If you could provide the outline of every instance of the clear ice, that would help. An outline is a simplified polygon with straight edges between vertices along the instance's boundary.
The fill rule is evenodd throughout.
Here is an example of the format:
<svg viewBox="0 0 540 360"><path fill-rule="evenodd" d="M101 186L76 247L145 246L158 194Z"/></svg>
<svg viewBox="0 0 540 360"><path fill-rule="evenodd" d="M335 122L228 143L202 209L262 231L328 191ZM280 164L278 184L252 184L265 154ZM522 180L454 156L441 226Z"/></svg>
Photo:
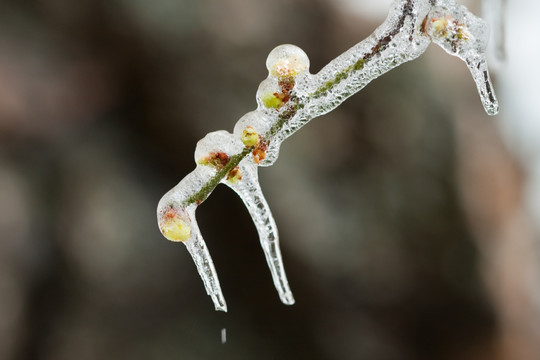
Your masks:
<svg viewBox="0 0 540 360"><path fill-rule="evenodd" d="M223 130L210 133L198 142L195 153L196 168L160 199L157 212L159 228L167 239L184 243L193 259L207 291L214 303L216 310L228 311L215 268L196 221L195 210L211 193L219 183L226 184L240 196L249 212L257 229L260 242L268 264L274 284L283 303L290 305L295 302L288 283L280 251L277 227L259 183L257 170L258 166L270 166L277 160L281 143L309 121L332 110L371 81L403 63L419 57L432 42L464 61L472 74L486 112L490 115L498 113L498 105L490 79L485 58L488 34L486 23L452 0L395 0L387 19L367 38L332 61L317 74L309 74L309 60L304 51L293 45L280 45L270 52L266 64L270 75L261 83L257 91L257 108L239 119L232 133Z"/></svg>

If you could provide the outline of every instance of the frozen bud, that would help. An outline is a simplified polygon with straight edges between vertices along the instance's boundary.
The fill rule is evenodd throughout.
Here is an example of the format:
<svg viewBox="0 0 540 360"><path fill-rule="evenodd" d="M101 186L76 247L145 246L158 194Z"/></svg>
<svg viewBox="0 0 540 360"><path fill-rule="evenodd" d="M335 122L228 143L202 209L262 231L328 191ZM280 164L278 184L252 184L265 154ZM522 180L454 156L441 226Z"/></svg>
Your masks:
<svg viewBox="0 0 540 360"><path fill-rule="evenodd" d="M429 35L430 34L432 38L437 39L441 39L456 42L460 40L467 40L471 38L467 25L447 14L447 15L439 17L433 17L426 25L426 29Z"/></svg>
<svg viewBox="0 0 540 360"><path fill-rule="evenodd" d="M231 170L227 175L227 176L226 180L232 184L237 184L241 179L242 181L242 172L241 172L239 167L237 166Z"/></svg>
<svg viewBox="0 0 540 360"><path fill-rule="evenodd" d="M270 119L261 113L257 111L251 111L240 118L235 125L234 130L234 137L241 140L242 143L246 146L253 146L251 145L246 145L246 140L249 144L251 138L252 141L256 133L258 137L262 137L271 128L271 124Z"/></svg>
<svg viewBox="0 0 540 360"><path fill-rule="evenodd" d="M241 138L242 143L247 147L251 147L255 146L259 143L260 139L260 135L256 132L254 128L250 126L249 126L244 129Z"/></svg>
<svg viewBox="0 0 540 360"><path fill-rule="evenodd" d="M281 45L273 49L268 56L266 63L266 65L270 75L280 78L289 77L293 77L309 70L309 59L305 52L295 45L285 44L286 45Z"/></svg>
<svg viewBox="0 0 540 360"><path fill-rule="evenodd" d="M266 159L267 155L267 147L266 143L262 142L255 148L252 152L253 159L256 164L260 164Z"/></svg>
<svg viewBox="0 0 540 360"><path fill-rule="evenodd" d="M433 7L429 14L424 24L424 30L432 39L436 43L442 47L449 53L464 58L468 56L473 52L478 53L483 53L486 49L489 32L486 22L470 13L464 6L457 5L451 8L439 6Z"/></svg>
<svg viewBox="0 0 540 360"><path fill-rule="evenodd" d="M428 24L428 31L431 30L430 33L431 33L433 37L443 37L448 35L448 27L449 19L451 22L451 18L447 17L444 17L440 18L432 18L430 24Z"/></svg>
<svg viewBox="0 0 540 360"><path fill-rule="evenodd" d="M228 161L230 156L238 153L242 151L243 147L242 143L232 134L223 130L211 132L198 142L195 151L195 160L197 164L223 166L225 166Z"/></svg>
<svg viewBox="0 0 540 360"><path fill-rule="evenodd" d="M261 98L261 103L262 103L264 107L277 109L278 108L283 104L283 100L281 98L278 93L265 93Z"/></svg>
<svg viewBox="0 0 540 360"><path fill-rule="evenodd" d="M222 152L212 152L207 155L207 156L200 158L197 162L198 164L211 166L219 170L223 168L227 165L229 161L229 157L226 153Z"/></svg>
<svg viewBox="0 0 540 360"><path fill-rule="evenodd" d="M261 82L257 91L257 102L260 107L267 108L279 108L283 104L283 100L282 91L276 79L268 78Z"/></svg>
<svg viewBox="0 0 540 360"><path fill-rule="evenodd" d="M175 209L172 205L160 214L159 219L159 227L164 237L171 241L183 242L188 240L191 235L191 222L188 215L184 211Z"/></svg>

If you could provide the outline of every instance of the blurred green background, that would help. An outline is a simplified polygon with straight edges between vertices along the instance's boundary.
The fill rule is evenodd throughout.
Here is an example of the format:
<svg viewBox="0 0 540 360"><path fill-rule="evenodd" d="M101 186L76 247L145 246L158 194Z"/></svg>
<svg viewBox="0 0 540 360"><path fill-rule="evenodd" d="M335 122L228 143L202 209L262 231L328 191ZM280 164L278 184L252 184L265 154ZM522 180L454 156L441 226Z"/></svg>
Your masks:
<svg viewBox="0 0 540 360"><path fill-rule="evenodd" d="M253 225L239 198L222 186L198 209L198 220L216 266L229 307L228 314L215 312L184 246L166 241L158 231L155 212L159 198L194 168L193 154L197 140L212 130L230 130L243 114L255 108L256 87L266 76L265 59L270 50L283 42L298 45L310 56L312 73L368 35L382 22L386 13L353 11L344 1L143 0L5 0L0 5L0 359L378 359L537 359L540 353L537 234L521 202L527 172L507 149L494 120L486 116L465 65L433 45L424 56L379 78L333 112L315 120L283 144L279 161L271 168L260 168L261 183L279 226L285 265L297 304L282 306L276 293ZM227 342L222 344L221 331L226 328ZM503 87L494 73L495 89ZM478 13L478 2L467 2Z"/></svg>

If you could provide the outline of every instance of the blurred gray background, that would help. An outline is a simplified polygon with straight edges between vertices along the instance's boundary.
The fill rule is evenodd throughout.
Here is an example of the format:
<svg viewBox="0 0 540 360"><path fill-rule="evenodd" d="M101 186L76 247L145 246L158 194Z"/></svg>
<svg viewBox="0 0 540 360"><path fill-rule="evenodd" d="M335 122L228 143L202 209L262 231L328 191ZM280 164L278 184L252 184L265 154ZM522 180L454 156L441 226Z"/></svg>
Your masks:
<svg viewBox="0 0 540 360"><path fill-rule="evenodd" d="M261 182L280 229L282 250L296 305L282 306L273 286L255 230L239 198L222 186L198 209L198 220L214 260L229 307L228 314L215 312L185 248L160 236L155 213L158 199L194 168L193 154L197 140L212 130L230 130L243 114L254 109L257 85L266 77L265 58L272 48L285 42L299 45L310 56L312 73L368 35L384 20L390 1L178 0L5 0L0 5L0 359L106 360L111 359L476 359L537 359L540 353L538 229L540 194L533 180L540 177L539 132L535 132L537 92L526 87L538 83L521 60L534 60L527 34L533 1L518 0L507 8L507 60L493 62L493 79L504 111L496 118L486 116L465 65L433 45L421 58L380 77L332 113L316 119L283 144L280 159L273 167L260 169ZM479 0L465 3L479 15ZM226 328L227 342L222 344L221 331Z"/></svg>

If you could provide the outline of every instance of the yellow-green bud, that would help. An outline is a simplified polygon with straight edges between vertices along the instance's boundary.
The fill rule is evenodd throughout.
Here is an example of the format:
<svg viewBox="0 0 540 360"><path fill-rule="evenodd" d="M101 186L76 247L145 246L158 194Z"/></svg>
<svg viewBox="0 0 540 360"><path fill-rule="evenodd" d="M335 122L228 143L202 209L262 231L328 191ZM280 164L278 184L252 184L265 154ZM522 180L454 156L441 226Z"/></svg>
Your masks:
<svg viewBox="0 0 540 360"><path fill-rule="evenodd" d="M278 108L283 104L282 100L278 97L277 97L272 93L267 93L262 96L261 100L263 104L266 108Z"/></svg>
<svg viewBox="0 0 540 360"><path fill-rule="evenodd" d="M189 221L180 214L175 210L171 208L164 214L161 220L160 225L160 229L162 233L168 240L177 242L181 242L186 241L190 238L191 234L191 227Z"/></svg>
<svg viewBox="0 0 540 360"><path fill-rule="evenodd" d="M242 179L242 174L238 166L237 166L228 173L227 178L227 182L228 180L231 184L235 184Z"/></svg>
<svg viewBox="0 0 540 360"><path fill-rule="evenodd" d="M442 37L446 36L448 32L448 19L446 18L435 18L431 20L431 26L433 30L433 33L435 36Z"/></svg>
<svg viewBox="0 0 540 360"><path fill-rule="evenodd" d="M260 139L260 135L251 127L249 126L244 129L241 138L242 143L247 147L251 147L255 146L259 143Z"/></svg>

